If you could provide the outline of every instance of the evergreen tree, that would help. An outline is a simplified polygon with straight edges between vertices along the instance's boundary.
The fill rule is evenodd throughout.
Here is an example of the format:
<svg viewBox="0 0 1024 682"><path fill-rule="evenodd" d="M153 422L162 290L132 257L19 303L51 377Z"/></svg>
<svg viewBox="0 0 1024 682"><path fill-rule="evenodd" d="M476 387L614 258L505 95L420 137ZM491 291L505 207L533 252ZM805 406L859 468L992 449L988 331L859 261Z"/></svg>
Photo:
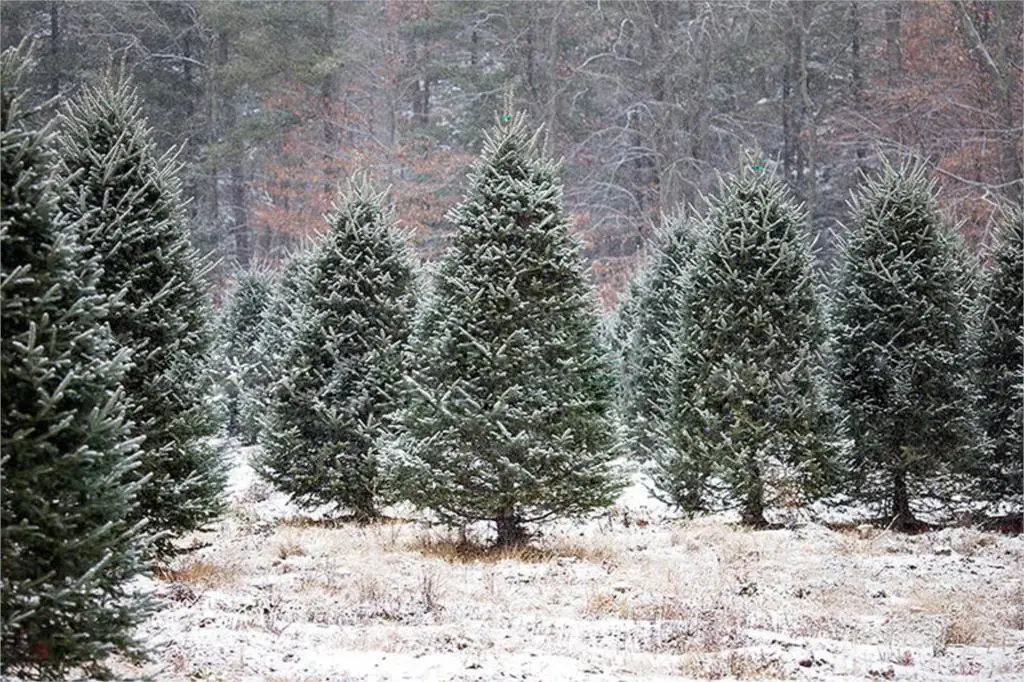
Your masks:
<svg viewBox="0 0 1024 682"><path fill-rule="evenodd" d="M2 388L0 562L3 566L0 593L0 673L47 679L65 679L72 668L93 676L105 673L104 659L114 652L137 659L144 654L132 631L152 611L149 599L125 588L129 580L144 570L149 537L132 521L138 487L129 474L137 462L137 442L130 438L124 419L125 401L119 385L126 366L124 354L117 352L103 323L108 299L96 290L98 263L81 249L59 219L50 172L49 133L32 128L31 112L23 109L24 93L21 83L28 65L25 48L5 51L0 58L0 168L3 212L0 221L0 314L2 318Z"/></svg>
<svg viewBox="0 0 1024 682"><path fill-rule="evenodd" d="M980 335L980 413L986 434L993 446L992 456L987 460L981 479L987 494L998 499L1011 495L1020 503L1024 481L1024 441L1024 309L1024 211L1019 208L1006 213L983 290Z"/></svg>
<svg viewBox="0 0 1024 682"><path fill-rule="evenodd" d="M264 437L265 454L257 463L257 472L301 504L346 506L362 519L376 517L381 499L379 468L379 440L392 412L401 405L400 385L405 369L405 354L415 306L413 265L404 237L397 231L391 211L384 208L384 196L376 193L362 180L356 180L327 217L330 228L312 258L304 291L304 314L286 358L284 375L275 387L275 396Z"/></svg>
<svg viewBox="0 0 1024 682"><path fill-rule="evenodd" d="M145 436L137 476L147 477L141 492L138 517L149 519L150 528L163 534L156 546L161 555L172 551L171 540L212 520L221 513L225 474L220 456L207 439L216 429L210 400L209 345L209 309L199 257L189 243L179 181L173 156L156 154L135 93L125 77L110 79L99 88L87 88L64 110L61 143L62 210L77 221L81 239L104 264L97 286L103 294L125 293L107 318L117 343L130 351L133 365L123 384L134 407L131 416L138 434Z"/></svg>
<svg viewBox="0 0 1024 682"><path fill-rule="evenodd" d="M635 365L633 354L634 348L632 343L641 293L641 283L644 273L642 269L627 281L624 290L618 294L617 305L611 313L606 315L601 331L601 338L614 360L616 372L616 390L615 397L616 411L624 417L632 404L632 370Z"/></svg>
<svg viewBox="0 0 1024 682"><path fill-rule="evenodd" d="M251 387L243 401L241 419L242 423L253 428L256 442L261 442L273 401L272 397L275 385L288 371L285 364L287 351L291 347L299 322L304 319L304 304L302 297L307 283L309 263L313 250L306 245L291 254L277 273L271 285L271 293L260 320L258 337L255 346L255 361L249 383Z"/></svg>
<svg viewBox="0 0 1024 682"><path fill-rule="evenodd" d="M249 403L266 390L268 386L260 380L267 372L263 366L265 359L258 351L263 317L272 295L273 279L269 270L258 266L236 274L236 281L227 298L219 327L217 354L221 387L226 403L226 417L228 434L239 438L243 445L255 445L259 432L258 413Z"/></svg>
<svg viewBox="0 0 1024 682"><path fill-rule="evenodd" d="M657 233L650 260L635 280L637 288L633 327L627 339L623 357L624 401L624 417L633 452L645 458L664 444L663 430L670 418L671 384L666 378L671 375L673 350L678 342L684 305L683 292L687 270L693 257L696 241L692 225L680 215L666 220L664 227Z"/></svg>
<svg viewBox="0 0 1024 682"><path fill-rule="evenodd" d="M907 528L917 524L910 502L917 496L939 497L950 472L967 468L979 442L970 380L969 323L968 264L953 233L944 226L924 164L912 164L902 169L885 168L880 177L867 181L853 201L854 232L843 250L843 266L834 301L837 397L846 412L853 442L855 492L863 500L887 503L896 526Z"/></svg>
<svg viewBox="0 0 1024 682"><path fill-rule="evenodd" d="M705 237L685 280L683 322L679 325L667 437L669 446L655 452L651 470L656 485L667 500L689 510L740 507L744 523L765 526L764 510L771 505L794 504L820 495L830 476L836 452L833 426L820 376L824 334L803 215L774 176L751 169L725 183L701 225Z"/></svg>
<svg viewBox="0 0 1024 682"><path fill-rule="evenodd" d="M456 228L453 247L441 263L430 303L418 323L410 407L402 413L394 451L395 474L411 502L434 511L443 521L454 524L480 520L495 521L500 547L524 541L526 524L557 516L582 514L610 503L619 487L611 465L619 449L612 418L613 374L598 341L598 317L563 210L556 166L540 158L521 117L513 117L488 136L481 161L471 175L471 192L450 216Z"/></svg>

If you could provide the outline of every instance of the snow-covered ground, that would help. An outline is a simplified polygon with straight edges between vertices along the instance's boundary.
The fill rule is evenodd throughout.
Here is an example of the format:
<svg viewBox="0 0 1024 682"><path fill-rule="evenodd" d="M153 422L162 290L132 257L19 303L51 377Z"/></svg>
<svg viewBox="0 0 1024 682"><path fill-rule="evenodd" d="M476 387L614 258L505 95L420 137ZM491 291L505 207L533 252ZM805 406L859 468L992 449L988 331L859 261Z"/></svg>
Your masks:
<svg viewBox="0 0 1024 682"><path fill-rule="evenodd" d="M369 526L333 525L301 512L253 477L242 448L231 480L231 511L213 532L196 537L210 546L177 560L173 571L151 583L168 606L144 627L144 635L155 648L154 662L141 670L122 668L122 674L151 674L158 680L286 681L413 680L569 680L793 679L1024 680L1024 538L957 528L912 537L865 527L842 533L807 522L785 530L747 531L721 517L676 521L638 485L629 488L612 512L588 522L560 522L544 528L532 556L455 558L454 536L418 520L397 520Z"/></svg>

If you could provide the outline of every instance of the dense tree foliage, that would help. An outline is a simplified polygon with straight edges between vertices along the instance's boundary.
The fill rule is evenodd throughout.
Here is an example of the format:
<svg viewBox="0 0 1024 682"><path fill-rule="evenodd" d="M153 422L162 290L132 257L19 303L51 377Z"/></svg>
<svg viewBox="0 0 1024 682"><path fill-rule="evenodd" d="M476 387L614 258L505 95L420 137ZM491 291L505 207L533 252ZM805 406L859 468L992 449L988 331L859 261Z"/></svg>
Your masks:
<svg viewBox="0 0 1024 682"><path fill-rule="evenodd" d="M630 326L622 348L623 415L633 453L646 458L664 442L664 426L670 421L671 382L665 379L673 372L672 356L679 339L685 304L684 291L688 269L693 258L697 240L694 227L688 219L679 216L668 220L665 227L659 230L647 265L631 280L637 284L633 292Z"/></svg>
<svg viewBox="0 0 1024 682"><path fill-rule="evenodd" d="M379 472L381 436L392 412L403 403L400 387L406 364L406 350L415 305L414 270L403 236L395 227L393 215L384 196L374 192L363 178L355 181L326 218L331 228L310 258L306 285L302 288L303 312L283 364L283 374L274 386L274 396L264 437L265 453L257 462L258 472L301 504L345 507L363 519L376 517L382 497Z"/></svg>
<svg viewBox="0 0 1024 682"><path fill-rule="evenodd" d="M110 76L101 86L86 89L66 105L60 142L61 210L71 219L90 256L103 261L96 288L109 297L123 292L106 319L118 344L130 351L132 366L124 381L136 434L145 436L137 476L146 479L140 494L138 517L147 519L152 529L163 534L157 544L161 552L171 551L171 540L214 519L220 514L224 474L219 453L208 442L216 427L210 401L209 353L211 340L210 313L200 259L190 243L176 165L171 155L157 153L133 87L125 77Z"/></svg>
<svg viewBox="0 0 1024 682"><path fill-rule="evenodd" d="M683 313L674 348L675 363L667 430L671 447L656 451L652 468L655 483L669 500L689 510L740 507L744 523L763 526L768 505L795 505L824 493L838 453L832 417L821 380L825 334L804 217L775 176L755 165L725 183L699 228L705 236L685 280Z"/></svg>
<svg viewBox="0 0 1024 682"><path fill-rule="evenodd" d="M1019 501L1024 483L1024 441L1024 317L1024 210L1018 208L1005 213L982 294L982 316L980 328L980 412L984 429L994 450L984 466L983 486L988 494L998 497L1015 496Z"/></svg>
<svg viewBox="0 0 1024 682"><path fill-rule="evenodd" d="M938 212L934 183L928 180L923 165L913 163L901 168L887 167L882 174L867 181L854 200L854 232L844 249L841 275L834 300L837 396L846 413L854 446L853 480L858 497L883 504L897 526L911 527L917 522L912 504L919 497L941 498L949 495L950 476L972 467L979 447L970 352L970 267L958 242Z"/></svg>
<svg viewBox="0 0 1024 682"><path fill-rule="evenodd" d="M0 611L0 672L49 679L65 679L72 668L97 676L104 672L104 659L113 652L138 657L142 653L132 631L151 609L148 598L127 589L127 581L146 569L149 535L135 522L138 486L130 472L137 463L137 440L130 437L125 419L125 398L120 386L126 370L126 353L118 350L104 324L111 300L97 288L99 260L77 244L74 234L59 214L51 174L50 134L36 128L32 110L25 108L23 75L27 66L26 51L9 49L0 56L0 159L3 213L0 222L0 307L3 331L0 370L3 385L0 545L2 568Z"/></svg>
<svg viewBox="0 0 1024 682"><path fill-rule="evenodd" d="M1024 6L999 0L908 2L817 2L760 0L524 3L508 0L345 3L335 0L248 2L52 1L3 3L0 40L9 45L28 35L39 40L44 63L36 78L45 97L72 93L104 68L111 53L125 58L137 73L148 115L164 144L185 142L187 192L203 248L215 247L225 263L280 257L302 235L317 232L336 183L360 167L373 167L392 185L399 219L411 228L420 252L435 255L443 248L444 212L457 200L460 179L485 126L509 89L515 105L545 126L552 155L563 158L567 208L574 217L607 302L623 284L633 259L663 214L714 189L716 172L731 171L743 150L758 145L782 166L782 178L809 212L813 230L823 236L845 213L845 200L863 170L878 166L871 151L917 150L933 162L948 207L974 236L983 233L996 194L1020 202L1022 184L1020 162Z"/></svg>
<svg viewBox="0 0 1024 682"><path fill-rule="evenodd" d="M394 473L408 499L453 524L484 520L496 523L498 545L513 545L525 539L525 524L557 516L581 514L610 503L618 486L610 463L619 450L612 418L612 373L599 342L598 318L576 247L569 235L555 166L542 158L521 117L509 117L487 137L482 157L471 176L469 194L451 213L457 234L437 273L429 306L423 314L414 349L415 365L409 406L401 415Z"/></svg>
<svg viewBox="0 0 1024 682"><path fill-rule="evenodd" d="M234 286L229 292L218 327L216 372L219 380L228 434L237 437L246 445L256 444L260 429L258 404L261 395L269 387L261 379L266 375L265 356L260 354L259 343L265 310L271 301L273 289L273 274L268 268L255 267L238 272Z"/></svg>

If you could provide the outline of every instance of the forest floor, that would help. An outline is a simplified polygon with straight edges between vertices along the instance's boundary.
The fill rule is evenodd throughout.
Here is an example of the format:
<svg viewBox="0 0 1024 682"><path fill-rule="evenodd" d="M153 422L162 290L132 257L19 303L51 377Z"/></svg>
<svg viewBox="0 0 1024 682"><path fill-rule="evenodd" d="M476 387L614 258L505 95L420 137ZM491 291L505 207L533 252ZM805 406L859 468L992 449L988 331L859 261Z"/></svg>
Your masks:
<svg viewBox="0 0 1024 682"><path fill-rule="evenodd" d="M394 519L372 525L340 524L302 514L253 476L246 460L253 450L240 448L232 478L230 512L212 531L193 538L209 546L177 559L170 569L146 584L167 604L141 633L155 649L152 663L141 669L121 667L120 674L148 674L159 680L198 680L292 682L371 680L494 680L577 681L717 679L880 680L1024 679L1024 538L964 527L907 536L865 526L836 531L815 523L799 523L788 529L753 531L736 526L727 516L679 521L634 485L608 514L587 522L558 522L544 528L531 550L499 554L461 545L455 535L421 521Z"/></svg>

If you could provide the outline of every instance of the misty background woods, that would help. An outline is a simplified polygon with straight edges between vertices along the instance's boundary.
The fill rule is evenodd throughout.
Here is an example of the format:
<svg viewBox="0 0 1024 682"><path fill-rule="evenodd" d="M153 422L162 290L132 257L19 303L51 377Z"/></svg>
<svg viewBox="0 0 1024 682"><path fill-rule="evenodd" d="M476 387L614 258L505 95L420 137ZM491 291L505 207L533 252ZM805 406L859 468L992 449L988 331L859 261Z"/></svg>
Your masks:
<svg viewBox="0 0 1024 682"><path fill-rule="evenodd" d="M159 148L180 145L191 230L198 250L215 254L219 280L255 261L279 262L302 237L319 231L338 182L365 168L380 186L391 185L398 219L411 231L418 254L430 260L440 253L450 229L444 214L457 202L466 171L506 98L545 131L547 154L563 161L566 207L606 306L612 303L662 218L713 190L719 172L734 171L752 149L778 165L781 178L806 209L825 258L860 172L879 168L879 153L920 153L939 183L940 202L973 247L989 240L996 203L1021 201L1022 7L1018 2L480 2L392 1L182 2L4 2L1 39L6 47L33 37L39 66L31 75L35 98L66 97L98 79L112 61L123 61L133 73Z"/></svg>

